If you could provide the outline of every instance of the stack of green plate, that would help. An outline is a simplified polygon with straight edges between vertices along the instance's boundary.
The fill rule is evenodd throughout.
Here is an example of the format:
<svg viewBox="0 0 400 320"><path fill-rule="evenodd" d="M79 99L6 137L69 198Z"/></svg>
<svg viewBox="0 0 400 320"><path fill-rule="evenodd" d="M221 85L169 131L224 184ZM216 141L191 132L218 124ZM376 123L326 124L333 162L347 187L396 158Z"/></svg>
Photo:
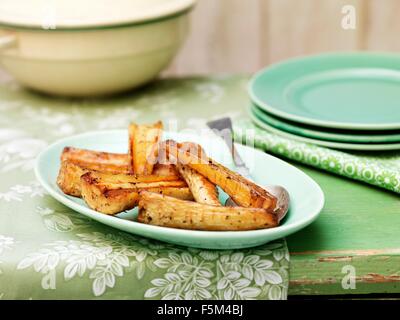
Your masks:
<svg viewBox="0 0 400 320"><path fill-rule="evenodd" d="M333 148L355 150L400 150L400 55L390 54L358 53L341 53L339 54L326 54L290 60L267 68L256 74L250 82L249 91L252 103L249 109L250 116L257 125L274 133L297 140Z"/></svg>

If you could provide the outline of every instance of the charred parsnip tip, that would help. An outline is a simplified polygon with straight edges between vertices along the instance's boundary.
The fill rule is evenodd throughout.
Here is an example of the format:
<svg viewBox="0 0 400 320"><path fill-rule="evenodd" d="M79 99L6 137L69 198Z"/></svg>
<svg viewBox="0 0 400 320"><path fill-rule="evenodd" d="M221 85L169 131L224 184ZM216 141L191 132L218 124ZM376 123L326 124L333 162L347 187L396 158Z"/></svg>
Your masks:
<svg viewBox="0 0 400 320"><path fill-rule="evenodd" d="M186 182L196 202L206 204L217 206L221 206L218 196L218 191L215 185L194 170L187 166L179 164L177 166L178 170L182 177Z"/></svg>
<svg viewBox="0 0 400 320"><path fill-rule="evenodd" d="M62 161L57 179L57 183L60 189L66 194L77 197L81 197L81 182L80 177L87 172L92 171L94 175L98 175L101 179L111 183L119 184L117 183L143 182L166 181L174 181L181 180L180 176L176 169L176 167L172 165L156 165L152 175L146 176L132 175L118 171L112 171L113 166L108 164L99 165L95 163L88 163L79 162L79 164L72 162L69 160Z"/></svg>
<svg viewBox="0 0 400 320"><path fill-rule="evenodd" d="M193 198L191 193L185 182L180 180L170 181L141 181L126 183L117 183L104 180L100 174L93 172L87 172L80 178L81 182L81 193L84 200L91 209L107 214L111 215L134 208L138 203L139 196L138 194L140 190L150 190L153 192L179 198L186 200L192 200ZM141 176L146 178L149 176Z"/></svg>
<svg viewBox="0 0 400 320"><path fill-rule="evenodd" d="M158 155L159 142L161 138L163 127L162 122L159 121L153 124L147 125L130 124L129 129L129 164L131 173L142 174L151 174Z"/></svg>
<svg viewBox="0 0 400 320"><path fill-rule="evenodd" d="M170 161L182 164L183 165L189 167L208 179L212 183L222 188L234 201L238 205L244 207L262 208L269 209L274 209L276 206L277 199L261 187L213 160L205 155L201 148L194 152L182 148L175 142L169 140L164 147L169 157Z"/></svg>
<svg viewBox="0 0 400 320"><path fill-rule="evenodd" d="M181 200L158 194L147 191L141 191L139 194L139 210L138 221L144 223L161 226L175 228L197 230L222 231L232 231L262 229L274 227L278 225L277 217L267 209L259 208L228 207L207 205L194 202Z"/></svg>

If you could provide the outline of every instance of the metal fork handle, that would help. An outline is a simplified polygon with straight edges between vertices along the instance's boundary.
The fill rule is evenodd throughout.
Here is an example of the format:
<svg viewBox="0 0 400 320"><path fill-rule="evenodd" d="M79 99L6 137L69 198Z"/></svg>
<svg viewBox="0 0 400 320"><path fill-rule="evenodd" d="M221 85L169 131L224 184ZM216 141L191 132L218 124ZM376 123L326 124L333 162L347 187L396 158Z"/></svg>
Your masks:
<svg viewBox="0 0 400 320"><path fill-rule="evenodd" d="M248 168L240 156L236 149L234 144L233 133L233 128L231 119L227 117L216 120L207 122L207 126L215 132L218 136L222 137L229 149L231 154L238 173L250 179L250 172Z"/></svg>

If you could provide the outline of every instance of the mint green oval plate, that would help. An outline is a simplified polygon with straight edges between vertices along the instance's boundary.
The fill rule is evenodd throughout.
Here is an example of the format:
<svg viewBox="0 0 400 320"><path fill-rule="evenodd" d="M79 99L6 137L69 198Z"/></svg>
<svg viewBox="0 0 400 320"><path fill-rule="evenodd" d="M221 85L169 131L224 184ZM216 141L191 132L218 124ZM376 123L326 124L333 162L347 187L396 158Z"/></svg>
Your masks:
<svg viewBox="0 0 400 320"><path fill-rule="evenodd" d="M384 132L394 132L392 131L375 131L375 134L365 134L366 131L351 131L322 128L314 127L316 126L303 125L287 120L283 120L270 114L259 108L254 103L249 107L252 113L263 122L269 125L287 132L306 137L324 140L351 143L385 143L400 142L400 133L386 134Z"/></svg>
<svg viewBox="0 0 400 320"><path fill-rule="evenodd" d="M249 115L254 124L261 128L273 133L289 139L295 140L301 142L337 149L349 150L358 151L379 151L400 150L400 143L380 144L372 144L362 143L358 144L354 143L348 143L332 141L323 140L305 137L287 132L283 130L277 128L262 121L249 109Z"/></svg>
<svg viewBox="0 0 400 320"><path fill-rule="evenodd" d="M277 116L294 121L324 127L358 130L381 130L400 129L400 55L392 54L364 53L338 53L318 55L293 59L274 65L258 72L250 82L248 90L252 101L258 106L268 112Z"/></svg>
<svg viewBox="0 0 400 320"><path fill-rule="evenodd" d="M233 249L257 246L293 233L307 226L317 218L324 204L324 195L317 183L297 168L279 159L255 149L241 145L237 145L238 151L248 166L256 183L263 185L274 184L284 186L289 192L291 199L289 212L279 227L269 229L249 231L227 231L223 232L186 230L154 226L136 222L137 208L115 216L109 216L89 209L81 199L65 195L57 186L56 179L60 164L60 154L64 147L68 146L113 152L127 152L128 134L126 130L113 130L87 133L63 139L48 147L38 156L35 171L38 180L51 196L68 207L103 224L134 234L179 245L202 248L215 249ZM201 144L210 156L229 167L233 167L229 152L223 141L212 136L201 136L197 134L165 133L165 138L171 138L180 141L193 141ZM221 192L221 202L226 199L227 195Z"/></svg>

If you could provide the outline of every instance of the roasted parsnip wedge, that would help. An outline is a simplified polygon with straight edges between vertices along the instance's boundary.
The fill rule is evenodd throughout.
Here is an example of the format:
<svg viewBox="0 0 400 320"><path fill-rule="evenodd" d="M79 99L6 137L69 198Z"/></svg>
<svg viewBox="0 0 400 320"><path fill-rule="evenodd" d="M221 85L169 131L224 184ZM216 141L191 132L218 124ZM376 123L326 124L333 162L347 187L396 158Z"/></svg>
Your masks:
<svg viewBox="0 0 400 320"><path fill-rule="evenodd" d="M65 147L61 155L61 162L67 161L86 167L88 167L93 170L103 171L110 172L128 172L128 164L129 162L127 154L112 153L95 151L70 147Z"/></svg>
<svg viewBox="0 0 400 320"><path fill-rule="evenodd" d="M77 197L81 197L81 182L80 177L87 172L94 171L103 180L112 183L150 182L161 181L176 181L181 179L174 165L155 165L152 175L146 176L131 175L126 173L121 173L118 171L112 172L109 167L105 172L99 171L99 166L95 163L83 163L77 164L67 160L66 161L62 161L57 179L57 183L61 190L66 194Z"/></svg>
<svg viewBox="0 0 400 320"><path fill-rule="evenodd" d="M129 127L129 164L131 173L147 175L152 173L154 164L155 164L158 153L158 144L161 137L163 126L161 121L148 125L140 125L132 123Z"/></svg>
<svg viewBox="0 0 400 320"><path fill-rule="evenodd" d="M180 147L175 141L168 140L163 147L168 155L168 159L174 163L176 162L191 168L208 179L208 180L222 188L234 201L238 206L247 207L271 209L275 208L277 199L264 189L240 175L223 166L207 156L201 149L197 150L189 149Z"/></svg>
<svg viewBox="0 0 400 320"><path fill-rule="evenodd" d="M97 211L107 214L114 214L134 208L138 202L138 192L143 189L150 190L159 193L188 200L193 199L190 191L185 182L181 180L172 180L168 181L162 180L156 180L160 177L148 176L139 176L128 178L122 175L110 175L91 171L86 173L80 178L81 182L81 195L89 207Z"/></svg>
<svg viewBox="0 0 400 320"><path fill-rule="evenodd" d="M146 190L139 193L139 210L138 221L144 223L161 226L174 228L198 230L221 231L232 231L262 229L274 227L278 225L277 217L267 209L261 208L228 207L207 205L189 201L182 200L154 193Z"/></svg>
<svg viewBox="0 0 400 320"><path fill-rule="evenodd" d="M61 162L66 161L94 170L98 171L116 173L129 173L129 158L128 154L112 153L95 151L70 147L65 147L61 155ZM161 163L156 163L153 168L153 174L166 176L169 175L179 175L175 166L166 162Z"/></svg>
<svg viewBox="0 0 400 320"><path fill-rule="evenodd" d="M81 197L81 184L80 177L89 170L81 166L73 163L69 161L62 161L61 164L57 179L57 184L62 191L66 194L77 197Z"/></svg>
<svg viewBox="0 0 400 320"><path fill-rule="evenodd" d="M215 185L208 180L203 176L194 170L187 166L182 165L178 163L177 168L182 177L186 182L196 202L206 204L217 206L221 206L218 196L218 191Z"/></svg>

